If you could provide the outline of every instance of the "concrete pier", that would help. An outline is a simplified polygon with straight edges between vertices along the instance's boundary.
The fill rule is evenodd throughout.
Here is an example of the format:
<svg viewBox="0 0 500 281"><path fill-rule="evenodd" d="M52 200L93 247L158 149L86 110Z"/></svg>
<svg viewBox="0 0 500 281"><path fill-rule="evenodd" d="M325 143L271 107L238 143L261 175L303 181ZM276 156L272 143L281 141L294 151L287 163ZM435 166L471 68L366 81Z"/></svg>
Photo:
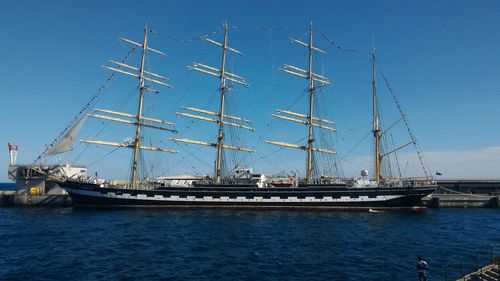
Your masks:
<svg viewBox="0 0 500 281"><path fill-rule="evenodd" d="M500 195L500 180L469 179L451 180L438 179L436 181L439 186L446 189L455 191L459 193L474 194L481 194Z"/></svg>
<svg viewBox="0 0 500 281"><path fill-rule="evenodd" d="M20 194L15 191L0 191L0 206L24 206L28 207L32 206L57 207L61 207L72 206L71 197L67 194L56 194L38 195L24 194Z"/></svg>
<svg viewBox="0 0 500 281"><path fill-rule="evenodd" d="M493 208L498 208L500 199L499 196L486 195L472 194L431 194L430 196L424 197L422 201L425 206L429 208Z"/></svg>

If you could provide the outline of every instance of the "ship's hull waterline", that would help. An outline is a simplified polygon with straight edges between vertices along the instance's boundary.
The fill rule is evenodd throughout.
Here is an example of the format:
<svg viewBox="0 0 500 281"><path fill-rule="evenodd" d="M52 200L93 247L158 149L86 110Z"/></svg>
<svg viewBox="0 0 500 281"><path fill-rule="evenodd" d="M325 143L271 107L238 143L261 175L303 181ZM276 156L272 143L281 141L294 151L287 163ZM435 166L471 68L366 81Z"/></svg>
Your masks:
<svg viewBox="0 0 500 281"><path fill-rule="evenodd" d="M200 187L174 187L151 190L141 189L126 189L107 187L102 187L97 184L67 181L60 185L71 195L74 206L103 207L141 207L164 208L255 208L284 209L405 209L418 208L422 198L434 191L436 187L403 187L381 188L351 188L343 186L321 186L289 188L260 188L251 186L239 187L206 186Z"/></svg>

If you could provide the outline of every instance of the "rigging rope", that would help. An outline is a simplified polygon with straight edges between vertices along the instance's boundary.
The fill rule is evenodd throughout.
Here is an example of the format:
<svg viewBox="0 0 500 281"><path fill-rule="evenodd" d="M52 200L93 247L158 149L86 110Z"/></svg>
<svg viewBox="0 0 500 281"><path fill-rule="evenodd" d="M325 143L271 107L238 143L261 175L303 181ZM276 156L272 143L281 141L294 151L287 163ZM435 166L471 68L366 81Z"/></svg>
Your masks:
<svg viewBox="0 0 500 281"><path fill-rule="evenodd" d="M349 49L343 48L343 47L339 45L335 42L327 37L324 33L318 32L320 31L314 30L319 33L320 36L332 45L332 46L340 51L346 52L357 53L361 53L358 51L353 49Z"/></svg>
<svg viewBox="0 0 500 281"><path fill-rule="evenodd" d="M45 157L47 152L63 138L80 119L81 117L89 111L91 107L99 97L103 94L104 90L108 87L111 81L115 76L115 72L112 72L108 77L103 84L91 98L83 107L77 114L73 119L60 133L44 150L35 160L32 164L36 164L39 161L44 157ZM134 46L126 55L120 62L125 63L138 47Z"/></svg>
<svg viewBox="0 0 500 281"><path fill-rule="evenodd" d="M339 160L343 161L347 160L347 158L350 154L352 152L362 143L373 133L370 131L368 132L367 132L365 136L352 147L347 153L343 154L343 158Z"/></svg>
<svg viewBox="0 0 500 281"><path fill-rule="evenodd" d="M90 145L86 145L85 147L72 162L72 164L79 160L80 157L85 153L89 146ZM107 127L103 127L94 135L96 136L100 134L101 134L101 132Z"/></svg>
<svg viewBox="0 0 500 281"><path fill-rule="evenodd" d="M402 176L401 168L399 163L398 154L396 150L394 153L394 158L395 156L397 166L396 166L398 171L399 177L403 177ZM393 147L395 147L395 142L393 136L393 134L391 133L389 133L392 143ZM406 167L405 170L406 172ZM408 162L407 163L408 165Z"/></svg>
<svg viewBox="0 0 500 281"><path fill-rule="evenodd" d="M423 156L418 146L417 141L412 130L411 129L409 125L409 123L406 117L406 114L403 112L399 102L393 90L390 85L388 80L384 74L379 65L379 72L385 83L385 84L389 91L397 107L399 112L401 115L406 127L410 137L413 142L413 145L415 149L426 178L431 178L425 166Z"/></svg>
<svg viewBox="0 0 500 281"><path fill-rule="evenodd" d="M242 26L231 26L228 28L235 30L240 30L259 31L267 31L265 32L274 31L283 31L296 29L296 27L256 27L246 26L248 27Z"/></svg>
<svg viewBox="0 0 500 281"><path fill-rule="evenodd" d="M120 148L121 147L117 147L115 148L98 159L91 163L92 164L87 165L87 168L91 167L96 164L100 162L103 159L114 153L114 152ZM88 145L87 147L89 147Z"/></svg>
<svg viewBox="0 0 500 281"><path fill-rule="evenodd" d="M250 147L250 149L255 149L259 143L260 142L264 141L264 139L274 128L273 129L274 123L274 119L271 119L271 124L268 124L268 128L267 131L262 134L261 135L257 134L258 139L253 146ZM289 110L291 108L300 101L301 95L302 97L304 93L308 91L308 89L306 88L296 96L295 100L287 107L284 109ZM248 155L243 156L242 160L246 160L247 157L249 157L249 153ZM264 157L270 156L268 155L270 154L263 156L258 160L264 159ZM261 152L257 152L258 155ZM254 161L250 163L253 163L257 161ZM279 151L282 149L278 150Z"/></svg>
<svg viewBox="0 0 500 281"><path fill-rule="evenodd" d="M150 30L150 32L161 36L176 42L181 43L185 43L183 44L189 43L193 43L197 41L202 40L207 37L221 33L224 30L222 29L217 29L216 31L210 32L193 38L187 39L180 39L175 37L158 31L152 30Z"/></svg>
<svg viewBox="0 0 500 281"><path fill-rule="evenodd" d="M223 29L217 29L217 30L192 38L186 39L182 39L154 30L150 30L150 32L159 35L176 42L181 43L187 44L196 42L203 39L223 32ZM292 30L296 27L257 27L233 26L229 26L229 29L236 30L260 31L264 31L268 32L273 31L283 31Z"/></svg>

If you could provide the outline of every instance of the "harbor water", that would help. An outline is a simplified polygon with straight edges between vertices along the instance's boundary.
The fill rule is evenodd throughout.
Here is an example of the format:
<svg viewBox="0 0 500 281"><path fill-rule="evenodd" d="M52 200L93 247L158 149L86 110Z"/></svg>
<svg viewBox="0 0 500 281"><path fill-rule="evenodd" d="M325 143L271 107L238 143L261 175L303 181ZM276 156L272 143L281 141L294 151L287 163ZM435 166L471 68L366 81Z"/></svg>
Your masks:
<svg viewBox="0 0 500 281"><path fill-rule="evenodd" d="M445 275L457 278L459 261L464 258L463 271L472 270L471 258L479 251L489 256L489 244L500 244L500 211L496 209L432 209L421 211L353 212L315 211L232 210L218 209L207 210L99 209L77 209L69 208L0 208L0 280L258 280L418 280L415 265L417 256L422 255L430 265L430 280L445 280Z"/></svg>

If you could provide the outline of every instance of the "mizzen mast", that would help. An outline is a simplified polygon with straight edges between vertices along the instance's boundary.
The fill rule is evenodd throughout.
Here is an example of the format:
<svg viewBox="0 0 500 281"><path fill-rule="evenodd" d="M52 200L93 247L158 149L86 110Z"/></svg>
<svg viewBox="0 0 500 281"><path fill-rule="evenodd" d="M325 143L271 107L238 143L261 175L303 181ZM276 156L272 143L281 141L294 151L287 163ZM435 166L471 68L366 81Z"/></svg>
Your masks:
<svg viewBox="0 0 500 281"><path fill-rule="evenodd" d="M130 188L138 188L138 179L137 170L139 155L139 151L144 150L163 152L176 153L176 151L167 149L145 146L141 146L141 128L146 127L173 132L177 132L175 130L164 126L174 126L175 124L158 119L143 116L143 111L144 97L147 90L156 93L160 92L146 85L146 82L169 88L173 86L159 80L167 81L168 78L145 70L145 64L148 51L162 56L166 55L162 52L148 46L148 36L149 30L147 24L144 25L144 34L143 43L141 44L128 39L119 37L120 40L131 44L136 48L142 48L142 54L140 67L136 67L110 60L115 67L103 66L104 69L112 71L139 79L139 99L137 113L136 115L108 110L98 109L94 111L112 115L129 118L130 120L109 116L93 114L87 115L92 118L96 118L133 125L135 126L135 137L133 142L122 143L116 143L104 141L90 140L81 140L85 143L119 147L125 147L133 149L132 171L130 181ZM149 123L156 123L154 125Z"/></svg>
<svg viewBox="0 0 500 281"><path fill-rule="evenodd" d="M383 131L380 128L380 116L378 108L377 96L376 73L376 51L374 47L372 50L372 94L373 128L372 130L374 138L375 152L374 158L375 164L375 180L378 185L382 184L382 176L381 165L382 161L385 157L398 151L403 148L407 147L408 145L415 144L416 140L412 137L411 130L410 133L411 141L392 150L384 153L382 153L381 147L381 143L382 137L394 127L398 123L406 118L401 111L402 116L390 126Z"/></svg>
<svg viewBox="0 0 500 281"><path fill-rule="evenodd" d="M215 123L219 124L218 132L217 143L213 143L186 139L181 139L171 138L173 141L214 147L217 149L217 153L215 165L215 183L220 185L222 172L222 155L223 149L229 149L248 152L256 152L247 148L231 146L224 143L224 125L253 131L255 129L235 122L251 123L251 121L235 116L226 115L225 110L225 104L226 94L230 87L226 84L229 81L248 87L249 85L244 77L226 71L227 50L240 55L244 54L228 46L228 27L226 22L223 26L224 36L223 43L218 42L206 37L202 38L206 41L222 48L222 60L220 69L200 63L193 63L193 65L187 67L191 70L194 70L219 78L221 82L220 89L220 109L218 113L192 107L181 107L185 110L217 117L213 118L186 113L175 113L178 115L186 117ZM226 121L227 118L231 121Z"/></svg>
<svg viewBox="0 0 500 281"><path fill-rule="evenodd" d="M376 64L375 47L372 50L372 101L373 121L372 119L373 125L373 130L372 130L374 138L375 148L375 179L378 185L381 183L381 157L380 150L381 132L379 126L379 117L377 101L376 82Z"/></svg>
<svg viewBox="0 0 500 281"><path fill-rule="evenodd" d="M289 38L293 42L308 48L309 54L308 69L305 70L295 66L285 64L281 71L309 80L309 86L308 90L309 94L309 114L303 114L282 110L277 110L278 113L302 118L300 119L294 118L287 116L275 114L272 115L273 117L289 121L303 124L308 126L308 140L307 145L303 146L281 142L267 141L265 142L267 143L280 146L305 150L307 152L306 169L306 179L308 184L313 183L313 170L314 166L313 161L313 152L319 152L332 154L336 154L336 152L325 149L313 147L314 140L313 127L315 127L332 131L336 131L336 129L334 128L320 123L324 123L334 125L335 123L329 120L314 117L313 111L314 97L316 89L315 82L325 85L332 85L332 82L326 77L313 72L313 55L314 51L324 54L327 54L322 50L313 46L313 33L312 24L311 22L309 32L309 42L308 44L293 38Z"/></svg>

